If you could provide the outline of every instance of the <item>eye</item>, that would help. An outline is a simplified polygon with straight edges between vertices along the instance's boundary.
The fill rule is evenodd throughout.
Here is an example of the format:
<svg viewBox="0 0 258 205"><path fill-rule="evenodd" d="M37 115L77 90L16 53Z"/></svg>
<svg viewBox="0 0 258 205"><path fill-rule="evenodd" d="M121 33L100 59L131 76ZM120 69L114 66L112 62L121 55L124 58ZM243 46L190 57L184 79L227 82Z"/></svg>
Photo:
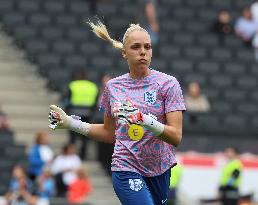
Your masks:
<svg viewBox="0 0 258 205"><path fill-rule="evenodd" d="M148 50L152 49L151 45L149 44L147 44L144 46L146 50Z"/></svg>
<svg viewBox="0 0 258 205"><path fill-rule="evenodd" d="M135 50L139 48L141 46L137 44L135 44L130 47Z"/></svg>

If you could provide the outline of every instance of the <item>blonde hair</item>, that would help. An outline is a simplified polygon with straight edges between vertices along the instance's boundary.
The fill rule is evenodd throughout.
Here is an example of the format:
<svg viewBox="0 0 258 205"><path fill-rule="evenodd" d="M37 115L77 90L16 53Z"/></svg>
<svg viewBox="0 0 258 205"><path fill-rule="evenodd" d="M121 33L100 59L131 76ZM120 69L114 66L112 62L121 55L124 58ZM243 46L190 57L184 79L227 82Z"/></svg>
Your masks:
<svg viewBox="0 0 258 205"><path fill-rule="evenodd" d="M148 33L147 31L138 24L130 24L125 33L123 37L123 42L118 41L111 38L107 29L105 25L99 20L98 19L96 23L94 23L90 20L86 23L88 23L92 30L95 35L96 35L100 38L110 43L115 48L121 50L124 48L124 45L130 33L137 30L139 31L143 31L147 33Z"/></svg>

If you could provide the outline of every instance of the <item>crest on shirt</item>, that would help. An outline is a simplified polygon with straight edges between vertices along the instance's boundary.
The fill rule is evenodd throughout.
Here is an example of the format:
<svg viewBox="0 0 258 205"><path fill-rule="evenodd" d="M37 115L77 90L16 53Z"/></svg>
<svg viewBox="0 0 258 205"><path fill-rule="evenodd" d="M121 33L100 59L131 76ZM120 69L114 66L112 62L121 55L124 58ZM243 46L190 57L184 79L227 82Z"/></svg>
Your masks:
<svg viewBox="0 0 258 205"><path fill-rule="evenodd" d="M129 179L129 181L130 189L134 191L140 191L142 189L143 185L143 183L141 179Z"/></svg>
<svg viewBox="0 0 258 205"><path fill-rule="evenodd" d="M144 93L144 102L148 105L152 105L156 102L156 98L157 92L152 90L153 91L148 91Z"/></svg>

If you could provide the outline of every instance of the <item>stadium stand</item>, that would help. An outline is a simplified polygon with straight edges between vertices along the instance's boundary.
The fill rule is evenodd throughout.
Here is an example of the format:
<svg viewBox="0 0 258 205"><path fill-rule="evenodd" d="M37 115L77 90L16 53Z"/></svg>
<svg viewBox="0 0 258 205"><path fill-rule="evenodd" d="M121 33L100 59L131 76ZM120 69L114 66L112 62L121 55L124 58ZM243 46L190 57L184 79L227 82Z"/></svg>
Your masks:
<svg viewBox="0 0 258 205"><path fill-rule="evenodd" d="M223 149L223 143L218 143L223 137L231 143L238 139L246 139L237 144L241 151L248 151L243 143L250 144L250 140L257 140L258 129L256 116L258 103L257 84L258 70L254 58L252 49L244 46L241 40L232 35L226 36L223 44L219 43L219 37L211 31L211 25L220 9L228 9L234 18L239 16L242 8L250 5L252 1L232 0L225 1L219 0L160 0L158 10L161 29L159 39L158 52L155 54L152 67L171 74L178 78L184 90L188 83L195 80L199 82L204 92L211 101L211 112L200 115L197 125L191 125L187 111L184 118L185 123L184 130L185 139L180 149L185 150L194 149L198 151L204 151L211 152ZM101 41L93 37L85 22L90 15L89 5L87 1L81 0L68 1L64 0L26 0L22 1L16 0L11 0L0 3L0 18L5 26L5 31L14 37L17 44L27 52L27 57L39 67L38 71L49 80L49 88L60 92L69 79L72 69L83 66L94 80L98 80L99 73L108 70L113 74L126 73L125 62L119 59L120 54L112 50L111 46L107 46ZM100 17L104 16L104 20L108 27L111 27L111 35L120 40L128 24L135 19L133 15L135 8L129 0L117 1L100 2L97 10ZM203 144L204 135L210 143L218 145L214 147Z"/></svg>
<svg viewBox="0 0 258 205"><path fill-rule="evenodd" d="M17 144L14 140L14 135L12 131L8 130L0 130L0 147L1 145L0 154L0 168L1 172L0 179L1 182L0 187L0 195L6 194L5 193L9 184L9 180L11 176L11 172L14 165L18 164L22 165L26 167L27 165L27 157L25 151L25 146L23 145Z"/></svg>

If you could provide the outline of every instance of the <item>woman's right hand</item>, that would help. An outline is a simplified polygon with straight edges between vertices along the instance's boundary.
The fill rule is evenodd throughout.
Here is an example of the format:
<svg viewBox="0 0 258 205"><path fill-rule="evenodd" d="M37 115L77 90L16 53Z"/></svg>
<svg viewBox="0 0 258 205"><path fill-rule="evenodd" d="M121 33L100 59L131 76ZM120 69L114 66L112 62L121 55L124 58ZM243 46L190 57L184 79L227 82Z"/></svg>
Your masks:
<svg viewBox="0 0 258 205"><path fill-rule="evenodd" d="M66 114L61 108L55 105L50 105L49 119L50 125L49 123L49 128L53 129L51 130L60 129L65 129L69 128L70 123L70 119L71 117Z"/></svg>

